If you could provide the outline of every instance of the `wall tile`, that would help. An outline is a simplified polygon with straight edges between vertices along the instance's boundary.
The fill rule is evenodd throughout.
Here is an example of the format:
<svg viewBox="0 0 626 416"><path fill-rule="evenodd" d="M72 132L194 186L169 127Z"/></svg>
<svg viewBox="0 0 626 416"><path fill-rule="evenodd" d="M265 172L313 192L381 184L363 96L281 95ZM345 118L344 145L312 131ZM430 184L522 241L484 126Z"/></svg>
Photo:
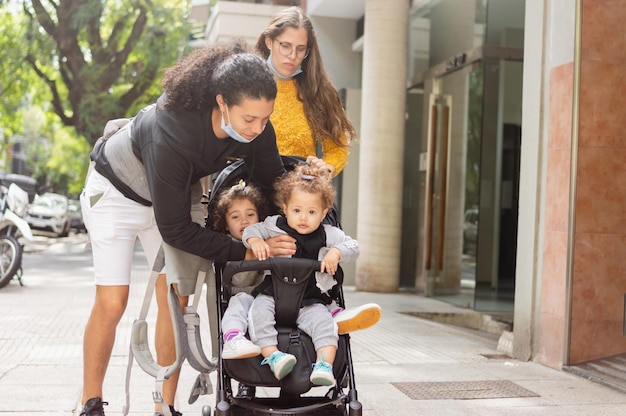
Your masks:
<svg viewBox="0 0 626 416"><path fill-rule="evenodd" d="M570 356L570 364L577 364L604 357L616 355L622 353L626 347L626 338L621 335L622 331L621 326L614 321L602 321L572 320L572 338Z"/></svg>
<svg viewBox="0 0 626 416"><path fill-rule="evenodd" d="M579 106L579 147L602 147L626 149L626 136L624 132L624 121L626 117L626 80L624 63L618 64L613 62L582 60L581 67L581 82ZM626 52L622 51L622 55L626 56Z"/></svg>
<svg viewBox="0 0 626 416"><path fill-rule="evenodd" d="M542 270L541 310L546 313L563 318L565 313L565 301L566 295L565 288L567 245L567 234L563 232L546 231L544 237L544 258Z"/></svg>
<svg viewBox="0 0 626 416"><path fill-rule="evenodd" d="M548 149L571 148L572 116L573 76L573 63L567 63L551 69L550 78L549 112L550 116Z"/></svg>
<svg viewBox="0 0 626 416"><path fill-rule="evenodd" d="M572 310L572 318L580 320L584 319L614 321L618 320L621 326L624 310L624 294L626 294L626 257L623 252L626 245L626 235L596 234L577 233L574 251L574 272L573 283L575 304ZM607 284L598 284L598 278L605 280Z"/></svg>
<svg viewBox="0 0 626 416"><path fill-rule="evenodd" d="M582 43L581 51L584 60L588 60L613 62L623 66L626 62L626 54L623 53L626 48L626 37L623 30L626 23L626 16L623 12L626 8L626 0L588 0L582 2L582 10L583 14L582 23Z"/></svg>
<svg viewBox="0 0 626 416"><path fill-rule="evenodd" d="M546 216L545 229L552 231L567 231L569 205L570 185L570 161L571 157L569 149L561 148L548 150L547 174L546 183Z"/></svg>
<svg viewBox="0 0 626 416"><path fill-rule="evenodd" d="M576 233L604 233L626 235L626 149L598 148L580 148L578 159L578 170L576 204Z"/></svg>

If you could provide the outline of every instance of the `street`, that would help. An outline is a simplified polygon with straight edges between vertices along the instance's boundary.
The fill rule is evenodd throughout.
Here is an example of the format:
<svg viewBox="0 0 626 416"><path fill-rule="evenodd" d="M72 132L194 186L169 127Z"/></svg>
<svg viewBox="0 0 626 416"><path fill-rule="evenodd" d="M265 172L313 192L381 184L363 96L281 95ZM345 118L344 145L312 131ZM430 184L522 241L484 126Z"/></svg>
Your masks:
<svg viewBox="0 0 626 416"><path fill-rule="evenodd" d="M521 362L502 355L497 348L497 339L487 334L415 317L416 313L460 314L468 311L440 301L410 293L367 293L345 288L347 306L375 302L381 305L383 312L380 322L372 328L350 334L358 398L363 404L363 414L369 416L404 416L427 415L439 416L540 415L562 416L581 415L623 415L626 399L621 393L585 379L531 362ZM82 384L82 335L93 300L94 289L90 253L84 250L86 235L71 234L65 238L36 237L23 258L23 287L14 281L0 291L0 415L15 416L78 415ZM131 325L139 313L148 277L148 265L137 250L128 308L120 324L104 387L107 415L121 415L125 400L124 385ZM130 415L152 415L154 380L134 364L131 378L130 399ZM203 405L215 406L215 395L201 396L193 405L186 402L197 373L184 363L176 406L185 416L200 415ZM156 307L152 306L149 316L149 338L153 339L153 320ZM199 316L207 317L206 303L200 301ZM203 325L203 337L209 333L205 318ZM211 345L203 338L205 351Z"/></svg>
<svg viewBox="0 0 626 416"><path fill-rule="evenodd" d="M92 303L94 291L92 265L90 252L84 250L87 234L71 234L66 238L50 238L39 235L26 244L23 260L22 286L15 280L0 291L0 326L2 333L0 340L0 414L40 415L57 414L71 415L80 398L82 383L82 335ZM138 250L131 291L131 299L124 318L120 324L109 371L107 375L105 391L111 391L111 395L122 398L124 393L123 382L129 343L128 336L130 327L137 316L148 276L148 266ZM143 402L144 409L151 408L153 382L136 366L133 370L133 388L137 381L143 381L146 387L145 394L134 393L145 400L131 401L131 408L139 409L138 402ZM123 404L120 400L113 402L107 410L109 414L118 414Z"/></svg>

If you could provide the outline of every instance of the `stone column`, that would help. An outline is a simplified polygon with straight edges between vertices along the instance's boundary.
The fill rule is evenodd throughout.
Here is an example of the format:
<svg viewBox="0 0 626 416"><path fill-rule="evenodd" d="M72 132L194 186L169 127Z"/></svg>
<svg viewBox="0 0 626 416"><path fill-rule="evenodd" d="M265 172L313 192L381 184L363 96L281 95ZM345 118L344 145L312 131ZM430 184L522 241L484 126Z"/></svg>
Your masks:
<svg viewBox="0 0 626 416"><path fill-rule="evenodd" d="M407 30L410 2L406 0L366 0L364 38L362 84L362 94L358 200L357 236L361 251L356 270L356 290L383 292L396 292L399 285L401 229L403 161L408 34Z"/></svg>

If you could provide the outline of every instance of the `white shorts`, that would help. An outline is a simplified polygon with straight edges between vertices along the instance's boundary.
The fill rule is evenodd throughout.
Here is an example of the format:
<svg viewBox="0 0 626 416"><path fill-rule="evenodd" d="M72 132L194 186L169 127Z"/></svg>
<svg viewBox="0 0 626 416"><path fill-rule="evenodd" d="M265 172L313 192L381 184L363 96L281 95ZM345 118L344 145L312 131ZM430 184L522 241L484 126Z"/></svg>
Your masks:
<svg viewBox="0 0 626 416"><path fill-rule="evenodd" d="M153 208L145 206L127 198L121 193L104 177L93 169L88 175L84 189L80 197L81 206L84 220L91 243L96 285L106 286L129 285L132 264L136 240L139 239L150 266L152 266L162 242L162 238L158 230L154 216Z"/></svg>

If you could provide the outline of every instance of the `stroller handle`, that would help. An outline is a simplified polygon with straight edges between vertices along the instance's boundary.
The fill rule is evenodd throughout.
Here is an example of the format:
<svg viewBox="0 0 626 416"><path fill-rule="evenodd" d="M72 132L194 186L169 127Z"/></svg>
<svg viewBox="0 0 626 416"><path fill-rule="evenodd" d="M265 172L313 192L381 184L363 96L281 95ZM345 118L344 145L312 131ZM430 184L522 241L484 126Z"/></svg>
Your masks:
<svg viewBox="0 0 626 416"><path fill-rule="evenodd" d="M279 257L273 257L263 261L255 260L229 261L223 268L222 279L224 284L229 284L233 276L239 272L252 271L269 270L282 276L294 273L298 275L305 275L313 271L320 271L321 267L321 262L317 260L299 258Z"/></svg>

